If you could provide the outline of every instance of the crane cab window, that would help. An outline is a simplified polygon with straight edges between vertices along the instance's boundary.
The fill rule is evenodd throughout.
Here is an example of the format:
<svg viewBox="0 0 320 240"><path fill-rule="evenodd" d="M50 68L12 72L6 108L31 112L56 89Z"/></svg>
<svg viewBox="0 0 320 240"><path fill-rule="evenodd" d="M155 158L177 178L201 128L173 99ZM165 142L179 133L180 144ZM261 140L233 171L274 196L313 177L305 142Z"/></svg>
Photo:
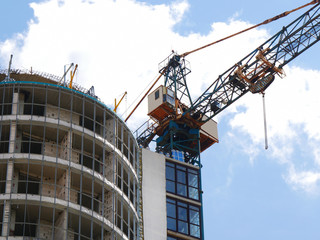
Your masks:
<svg viewBox="0 0 320 240"><path fill-rule="evenodd" d="M156 101L159 97L159 91L158 89L155 93L155 99Z"/></svg>
<svg viewBox="0 0 320 240"><path fill-rule="evenodd" d="M166 101L173 106L175 105L174 100L174 93L171 89L167 88L167 90Z"/></svg>

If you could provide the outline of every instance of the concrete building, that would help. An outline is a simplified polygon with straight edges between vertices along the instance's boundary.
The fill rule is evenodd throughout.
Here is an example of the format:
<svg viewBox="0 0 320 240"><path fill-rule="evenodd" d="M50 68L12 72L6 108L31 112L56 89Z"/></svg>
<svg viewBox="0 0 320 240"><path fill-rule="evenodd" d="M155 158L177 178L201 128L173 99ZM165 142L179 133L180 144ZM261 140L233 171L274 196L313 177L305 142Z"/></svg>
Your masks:
<svg viewBox="0 0 320 240"><path fill-rule="evenodd" d="M59 83L59 78L38 73L30 73L18 71L12 71L8 78L5 72L0 73L0 220L1 239L23 239L27 237L38 239L139 239L140 232L139 219L140 198L139 193L139 149L131 132L123 122L95 96L92 90L87 91L78 87L71 89Z"/></svg>
<svg viewBox="0 0 320 240"><path fill-rule="evenodd" d="M143 183L142 187L143 199L143 207L144 235L146 240L196 240L203 239L202 205L201 201L200 182L200 170L197 166L184 162L182 155L176 154L174 158L169 158L162 154L155 153L146 149L142 149L143 175Z"/></svg>

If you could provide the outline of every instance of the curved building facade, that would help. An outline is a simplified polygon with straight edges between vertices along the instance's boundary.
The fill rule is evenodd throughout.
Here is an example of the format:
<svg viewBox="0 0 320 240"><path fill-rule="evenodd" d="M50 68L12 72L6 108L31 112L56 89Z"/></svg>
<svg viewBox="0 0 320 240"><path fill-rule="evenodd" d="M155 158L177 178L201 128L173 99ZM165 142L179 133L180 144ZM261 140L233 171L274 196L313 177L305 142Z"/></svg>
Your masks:
<svg viewBox="0 0 320 240"><path fill-rule="evenodd" d="M103 104L90 92L74 90L63 86L49 77L40 75L11 72L11 78L5 80L5 74L1 74L0 91L0 223L1 236L13 239L21 239L26 236L38 239L138 239L139 233L139 156L138 147L132 133L121 119Z"/></svg>

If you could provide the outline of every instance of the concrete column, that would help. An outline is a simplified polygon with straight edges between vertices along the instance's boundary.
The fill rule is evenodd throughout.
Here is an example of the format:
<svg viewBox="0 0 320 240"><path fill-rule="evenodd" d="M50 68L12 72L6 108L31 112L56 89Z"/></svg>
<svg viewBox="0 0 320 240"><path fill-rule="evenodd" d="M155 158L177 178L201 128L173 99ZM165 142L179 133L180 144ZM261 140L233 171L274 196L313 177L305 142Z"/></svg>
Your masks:
<svg viewBox="0 0 320 240"><path fill-rule="evenodd" d="M67 225L67 211L65 210L61 212L57 219L55 223L55 239L66 239L66 235Z"/></svg>
<svg viewBox="0 0 320 240"><path fill-rule="evenodd" d="M115 158L115 156L114 152L110 153L106 153L105 159L104 163L105 162L104 166L105 170L104 171L106 179L113 183L117 183L116 182L117 166ZM115 161L115 165L114 163Z"/></svg>
<svg viewBox="0 0 320 240"><path fill-rule="evenodd" d="M14 232L16 213L15 211L11 211L11 204L10 200L6 200L4 204L3 220L2 231L2 236L6 236L13 232ZM16 172L14 172L14 164L12 159L10 158L7 165L6 183L6 187L5 194L17 193L17 184L18 176ZM21 141L22 137L20 132L19 134L17 130L17 125L16 121L12 121L10 126L9 147L9 153L14 154L12 153L20 152L21 148ZM23 114L24 98L24 94L20 93L14 93L12 101L12 115L16 115ZM8 231L10 229L9 233Z"/></svg>
<svg viewBox="0 0 320 240"><path fill-rule="evenodd" d="M116 128L115 123L113 117L112 119L106 120L105 123L105 127L104 129L105 133L105 137L107 140L109 142L113 144L115 143L114 138L116 134Z"/></svg>
<svg viewBox="0 0 320 240"><path fill-rule="evenodd" d="M80 159L79 153L76 152L72 150L72 144L73 140L72 133L70 130L64 137L61 143L60 148L59 157L63 159L71 161L77 163L79 163Z"/></svg>

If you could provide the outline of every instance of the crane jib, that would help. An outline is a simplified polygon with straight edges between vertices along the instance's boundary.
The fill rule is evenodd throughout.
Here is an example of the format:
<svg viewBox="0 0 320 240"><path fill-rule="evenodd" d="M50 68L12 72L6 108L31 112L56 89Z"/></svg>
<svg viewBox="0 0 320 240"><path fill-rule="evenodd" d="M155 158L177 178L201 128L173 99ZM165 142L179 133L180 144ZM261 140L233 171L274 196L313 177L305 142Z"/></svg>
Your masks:
<svg viewBox="0 0 320 240"><path fill-rule="evenodd" d="M287 26L282 28L280 31L264 43L221 75L203 93L197 100L193 102L193 107L187 111L194 112L209 116L203 121L207 121L220 112L217 108L224 109L230 105L250 90L253 93L262 93L274 80L276 75L282 77L286 76L282 68L320 40L320 6L318 4L309 10ZM215 111L211 110L212 103L216 106Z"/></svg>
<svg viewBox="0 0 320 240"><path fill-rule="evenodd" d="M196 161L199 153L218 141L211 133L207 134L206 127L212 124L212 118L235 102L248 92L257 93L263 93L273 83L277 76L284 78L285 74L283 67L319 41L320 39L320 5L318 1L317 4L281 30L242 59L235 64L222 74L193 102L186 81L186 76L191 72L188 61L182 55L171 54L166 60L161 63L160 71L165 79L165 85L162 92L163 96L170 91L174 92L174 101L170 103L163 98L161 105L153 106L149 115L154 119L158 119L152 124L146 124L147 128L140 128L137 132L137 140L141 146L146 147L153 139L156 135L160 137L157 142L157 151L171 155L170 151L174 149L184 152L186 159L191 162ZM154 102L159 100L154 99L162 99L154 96L150 99Z"/></svg>

